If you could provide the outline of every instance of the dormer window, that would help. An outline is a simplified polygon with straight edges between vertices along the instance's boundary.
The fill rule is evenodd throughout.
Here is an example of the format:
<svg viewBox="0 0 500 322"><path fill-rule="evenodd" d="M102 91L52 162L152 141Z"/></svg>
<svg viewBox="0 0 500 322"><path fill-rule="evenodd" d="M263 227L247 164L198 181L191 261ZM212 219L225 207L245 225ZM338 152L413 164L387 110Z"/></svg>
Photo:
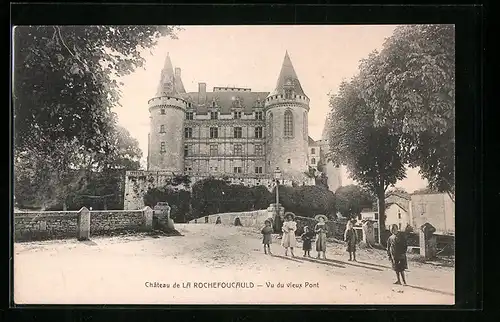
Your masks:
<svg viewBox="0 0 500 322"><path fill-rule="evenodd" d="M290 89L285 89L285 99L292 99L292 90Z"/></svg>
<svg viewBox="0 0 500 322"><path fill-rule="evenodd" d="M212 102L212 107L216 107L216 102L214 102L216 101Z"/></svg>

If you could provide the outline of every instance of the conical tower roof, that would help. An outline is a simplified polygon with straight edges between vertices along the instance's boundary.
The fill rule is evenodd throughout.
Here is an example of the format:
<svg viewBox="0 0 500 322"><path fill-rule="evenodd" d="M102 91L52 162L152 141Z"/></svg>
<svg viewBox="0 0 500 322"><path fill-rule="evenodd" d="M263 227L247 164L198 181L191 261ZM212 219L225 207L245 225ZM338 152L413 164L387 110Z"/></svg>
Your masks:
<svg viewBox="0 0 500 322"><path fill-rule="evenodd" d="M286 51L284 59L278 79L276 85L276 89L269 95L284 94L285 92L285 88L289 86L292 87L296 95L302 95L306 96L303 90L292 63L290 58L288 52Z"/></svg>
<svg viewBox="0 0 500 322"><path fill-rule="evenodd" d="M173 67L170 58L169 54L167 52L167 56L165 60L164 66L161 72L161 78L157 89L156 96L170 95L174 95L179 94L176 88L175 83L175 79Z"/></svg>

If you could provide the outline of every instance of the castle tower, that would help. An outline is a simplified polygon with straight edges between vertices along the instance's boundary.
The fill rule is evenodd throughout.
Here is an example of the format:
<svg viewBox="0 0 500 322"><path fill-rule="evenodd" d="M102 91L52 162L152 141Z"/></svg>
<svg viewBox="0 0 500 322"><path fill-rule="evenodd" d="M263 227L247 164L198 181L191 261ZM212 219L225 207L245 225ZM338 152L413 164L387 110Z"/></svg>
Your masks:
<svg viewBox="0 0 500 322"><path fill-rule="evenodd" d="M267 124L268 172L271 173L278 167L286 177L296 180L301 180L305 177L304 172L308 171L308 122L309 100L302 88L291 61L287 51L286 52L275 90L266 97L265 106L266 120Z"/></svg>
<svg viewBox="0 0 500 322"><path fill-rule="evenodd" d="M157 89L156 96L148 101L148 105L150 114L150 129L148 149L148 170L155 171L163 170L178 173L182 173L184 169L184 156L183 133L185 115L186 103L181 97L181 94L185 93L181 78L181 71L179 67L174 70L168 53L161 74L161 78Z"/></svg>

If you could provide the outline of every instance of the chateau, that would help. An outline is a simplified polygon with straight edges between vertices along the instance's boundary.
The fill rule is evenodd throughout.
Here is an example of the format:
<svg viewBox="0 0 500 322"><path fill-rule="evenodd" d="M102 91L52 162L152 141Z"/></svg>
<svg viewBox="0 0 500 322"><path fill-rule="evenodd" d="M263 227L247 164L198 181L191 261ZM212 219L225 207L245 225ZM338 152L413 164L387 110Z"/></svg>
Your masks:
<svg viewBox="0 0 500 322"><path fill-rule="evenodd" d="M278 168L282 172L282 184L314 184L314 179L306 174L311 167L316 169L322 158L326 158L327 137L324 133L322 140L315 142L308 134L308 125L309 99L303 90L287 51L274 90L270 92L256 92L248 88L222 87L213 87L213 91L207 91L206 83L198 83L198 92L186 92L182 80L180 67L174 69L169 56L167 55L155 97L151 98L148 102L150 117L150 130L148 141L147 171L127 172L125 183L125 209L138 208L142 200L142 196L150 187L159 186L174 174L186 174L194 181L211 176L230 178L231 182L249 185L265 185L271 190L274 171ZM325 162L324 168L328 175L330 189L334 191L341 184L339 168Z"/></svg>

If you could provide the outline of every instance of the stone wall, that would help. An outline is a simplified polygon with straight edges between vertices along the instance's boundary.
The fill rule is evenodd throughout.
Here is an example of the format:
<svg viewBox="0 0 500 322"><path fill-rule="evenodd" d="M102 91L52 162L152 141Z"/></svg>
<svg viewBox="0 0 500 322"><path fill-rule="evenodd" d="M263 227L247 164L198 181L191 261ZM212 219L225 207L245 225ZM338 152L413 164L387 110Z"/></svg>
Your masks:
<svg viewBox="0 0 500 322"><path fill-rule="evenodd" d="M245 212L225 213L211 215L191 220L188 224L215 224L220 217L220 224L234 226L238 218L242 226L247 227L254 227L259 228L263 227L266 219L273 218L273 212L271 207L270 209ZM339 220L329 221L327 222L328 230L327 236L342 240L347 221L340 219ZM297 223L297 228L296 235L302 235L304 226L308 226L313 230L318 221L315 219L306 217L296 216L295 220Z"/></svg>
<svg viewBox="0 0 500 322"><path fill-rule="evenodd" d="M218 218L220 218L221 224L226 225L234 225L238 222L241 223L241 226L248 227L255 227L259 228L263 227L266 219L272 218L273 214L267 210L260 210L244 212L226 213L215 214L203 217L198 218L190 221L189 224L199 223L216 224Z"/></svg>
<svg viewBox="0 0 500 322"><path fill-rule="evenodd" d="M40 240L57 239L72 238L76 238L77 234L78 211L46 211L44 212L16 212L14 215L14 240L17 241Z"/></svg>
<svg viewBox="0 0 500 322"><path fill-rule="evenodd" d="M423 224L428 223L432 224L436 229L436 233L449 234L454 234L455 228L455 213L454 204L450 197L445 193L440 193L438 194L434 194L412 195L410 203L410 222L414 231L418 231Z"/></svg>
<svg viewBox="0 0 500 322"><path fill-rule="evenodd" d="M85 207L78 211L59 211L55 212L51 211L37 212L14 212L14 238L15 242L26 241L77 238L83 240L87 239L91 236L105 235L123 231L135 232L144 231L152 229L152 222L153 212L151 208L147 207L141 210L131 211L123 211L119 210L111 211L89 211ZM90 230L88 225L88 221L82 220L83 216L90 220Z"/></svg>
<svg viewBox="0 0 500 322"><path fill-rule="evenodd" d="M113 211L90 211L90 235L92 236L105 235L116 232L125 231L143 231L146 229L145 224L145 218L142 210L128 211L115 210Z"/></svg>

